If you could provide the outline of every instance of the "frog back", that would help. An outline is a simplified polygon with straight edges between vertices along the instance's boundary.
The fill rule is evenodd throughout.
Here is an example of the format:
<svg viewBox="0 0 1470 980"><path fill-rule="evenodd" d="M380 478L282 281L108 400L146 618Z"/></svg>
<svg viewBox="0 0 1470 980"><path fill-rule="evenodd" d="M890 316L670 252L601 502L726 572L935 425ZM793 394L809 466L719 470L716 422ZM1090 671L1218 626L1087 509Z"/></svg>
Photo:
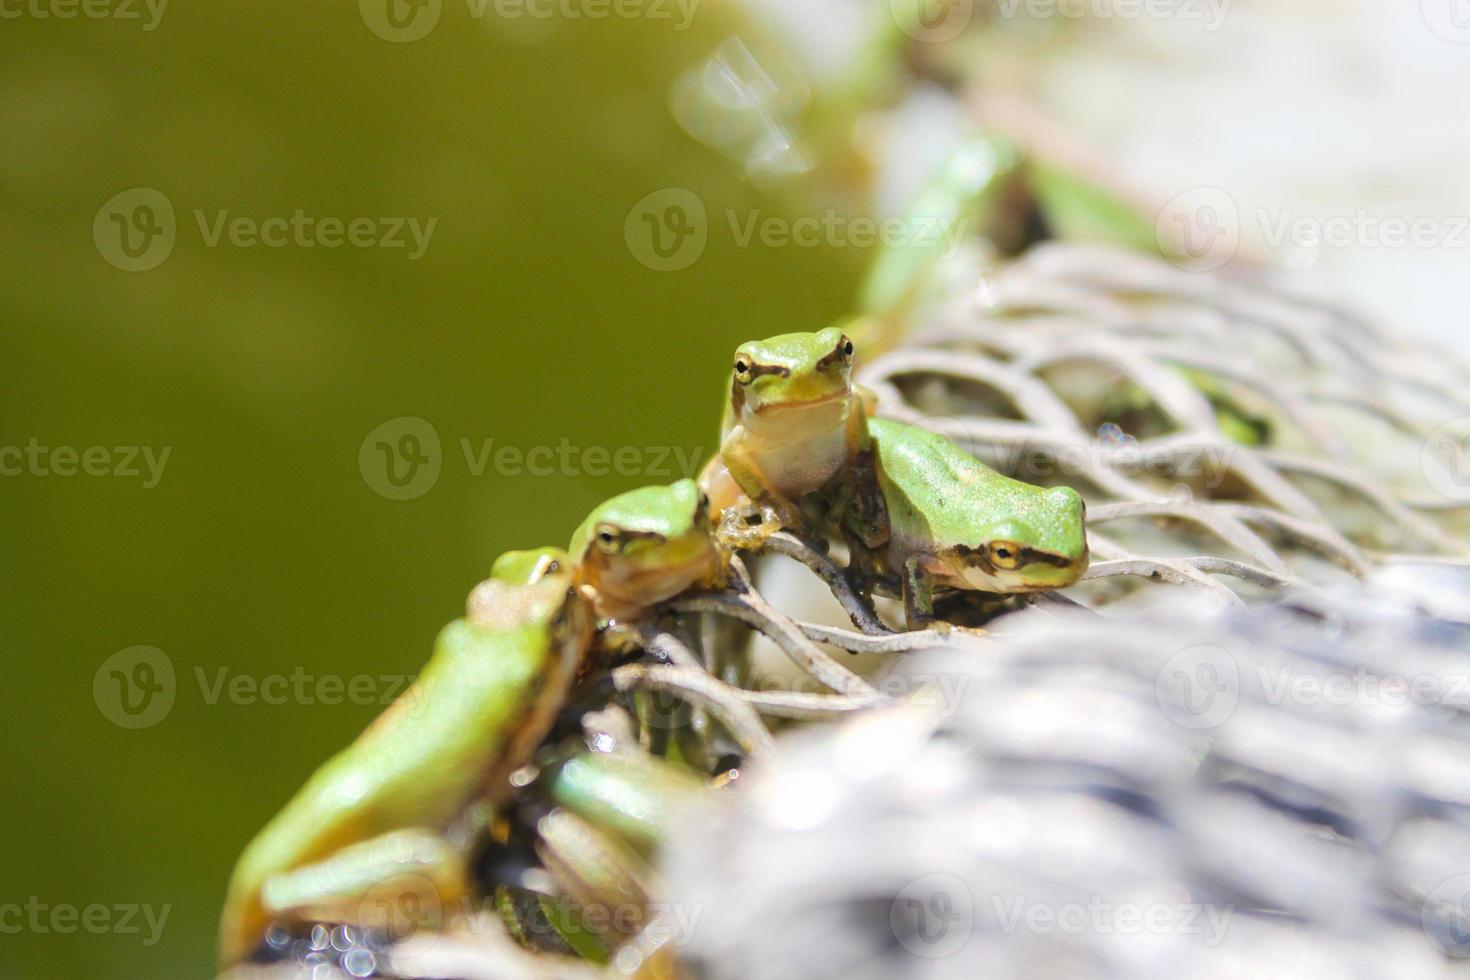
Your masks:
<svg viewBox="0 0 1470 980"><path fill-rule="evenodd" d="M884 419L870 419L869 430L875 449L879 482L895 534L904 539L941 547L977 547L996 535L1005 519L1032 508L1043 490L994 472L946 437L917 426Z"/></svg>
<svg viewBox="0 0 1470 980"><path fill-rule="evenodd" d="M262 887L271 876L319 861L344 847L395 830L411 828L447 829L480 793L495 794L494 778L525 761L504 758L515 746L528 742L519 733L548 683L564 683L550 663L557 652L549 629L543 624L496 630L458 619L439 634L432 657L416 681L360 737L318 769L290 801L244 850L232 877L226 903L226 922L234 915L257 919Z"/></svg>

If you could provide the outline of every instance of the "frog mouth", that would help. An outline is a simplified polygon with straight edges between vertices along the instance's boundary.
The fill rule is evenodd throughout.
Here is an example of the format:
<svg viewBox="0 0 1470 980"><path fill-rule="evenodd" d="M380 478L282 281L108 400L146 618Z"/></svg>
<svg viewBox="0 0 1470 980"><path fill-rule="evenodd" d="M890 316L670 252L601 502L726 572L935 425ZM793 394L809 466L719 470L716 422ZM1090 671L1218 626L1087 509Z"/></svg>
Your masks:
<svg viewBox="0 0 1470 980"><path fill-rule="evenodd" d="M797 411L810 409L845 401L851 394L845 390L838 390L809 399L785 399L779 402L760 406L756 409L757 415L774 414L786 411Z"/></svg>
<svg viewBox="0 0 1470 980"><path fill-rule="evenodd" d="M642 558L625 558L604 569L598 583L601 587L625 598L637 598L651 603L660 601L682 590L691 583L707 576L717 561L716 553L708 537L701 536L678 542L662 542L656 553Z"/></svg>

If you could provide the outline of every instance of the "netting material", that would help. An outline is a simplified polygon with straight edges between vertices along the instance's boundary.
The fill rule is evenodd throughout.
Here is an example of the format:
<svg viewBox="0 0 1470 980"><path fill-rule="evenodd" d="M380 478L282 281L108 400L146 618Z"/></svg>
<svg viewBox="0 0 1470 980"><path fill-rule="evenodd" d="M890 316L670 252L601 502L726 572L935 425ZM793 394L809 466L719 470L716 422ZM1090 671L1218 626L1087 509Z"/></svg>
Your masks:
<svg viewBox="0 0 1470 980"><path fill-rule="evenodd" d="M1028 612L981 651L931 653L903 662L898 671L919 679L949 678L949 695L921 709L898 708L787 737L781 754L716 822L683 835L670 860L674 901L700 911L700 927L684 954L698 976L715 978L1066 977L1439 977L1453 967L1445 954L1470 955L1470 656L1464 635L1358 596L1345 605L1305 599L1301 608L1119 620Z"/></svg>
<svg viewBox="0 0 1470 980"><path fill-rule="evenodd" d="M1089 578L1145 575L1213 593L1225 601L1300 584L1337 582L1336 569L1362 579L1378 565L1429 554L1463 564L1470 552L1465 535L1468 493L1445 496L1425 479L1449 479L1470 461L1455 434L1470 429L1470 372L1437 352L1402 345L1347 313L1249 281L1194 273L1134 253L1050 243L987 276L933 310L912 343L865 366L859 379L879 393L882 414L943 432L990 464L1024 478L1052 474L1077 484L1087 499L1095 566ZM1245 445L1223 433L1216 405L1182 371L1203 373L1235 401L1271 417L1271 434L1265 445ZM1110 422L1101 392L1126 395L1127 409L1156 431L1133 434ZM1167 519L1172 553L1142 550L1158 543L1131 526L1141 518ZM1093 605L1122 594L1103 591Z"/></svg>

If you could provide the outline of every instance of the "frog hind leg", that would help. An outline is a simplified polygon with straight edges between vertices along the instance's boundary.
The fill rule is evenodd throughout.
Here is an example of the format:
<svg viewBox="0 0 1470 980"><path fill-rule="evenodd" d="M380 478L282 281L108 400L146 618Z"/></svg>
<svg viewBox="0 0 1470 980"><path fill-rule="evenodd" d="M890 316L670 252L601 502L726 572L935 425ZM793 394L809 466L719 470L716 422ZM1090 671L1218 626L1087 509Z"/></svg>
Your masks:
<svg viewBox="0 0 1470 980"><path fill-rule="evenodd" d="M877 591L882 575L882 564L879 558L844 521L839 528L848 550L848 559L844 574L851 588L859 594L866 594Z"/></svg>
<svg viewBox="0 0 1470 980"><path fill-rule="evenodd" d="M909 556L903 564L902 594L905 616L905 624L908 629L922 628L934 619L934 581L929 568L931 556L920 554Z"/></svg>
<svg viewBox="0 0 1470 980"><path fill-rule="evenodd" d="M261 905L267 920L301 923L322 922L356 925L385 932L391 939L400 940L419 931L439 931L462 906L462 899L470 890L470 870L465 851L429 828L412 828L384 834L344 848L324 860L272 876L262 890Z"/></svg>

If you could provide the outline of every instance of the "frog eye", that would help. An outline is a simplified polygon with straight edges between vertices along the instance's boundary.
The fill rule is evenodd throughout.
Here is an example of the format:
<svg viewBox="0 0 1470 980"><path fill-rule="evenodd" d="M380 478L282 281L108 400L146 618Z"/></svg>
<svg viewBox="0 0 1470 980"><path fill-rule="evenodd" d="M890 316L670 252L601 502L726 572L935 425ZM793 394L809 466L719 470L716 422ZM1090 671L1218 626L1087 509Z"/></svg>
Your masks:
<svg viewBox="0 0 1470 980"><path fill-rule="evenodd" d="M1019 567L1021 562L1022 546L1012 541L994 541L989 544L988 553L991 562L995 567L1006 570L1013 570Z"/></svg>
<svg viewBox="0 0 1470 980"><path fill-rule="evenodd" d="M598 547L605 553L612 554L618 552L621 547L621 535L618 528L609 524L599 524L594 535Z"/></svg>
<svg viewBox="0 0 1470 980"><path fill-rule="evenodd" d="M850 360L854 354L855 349L852 341L844 335L842 339L841 348L843 355Z"/></svg>
<svg viewBox="0 0 1470 980"><path fill-rule="evenodd" d="M734 372L737 382L744 384L749 383L753 377L753 367L750 361L746 358L742 356L737 356L734 365Z"/></svg>

